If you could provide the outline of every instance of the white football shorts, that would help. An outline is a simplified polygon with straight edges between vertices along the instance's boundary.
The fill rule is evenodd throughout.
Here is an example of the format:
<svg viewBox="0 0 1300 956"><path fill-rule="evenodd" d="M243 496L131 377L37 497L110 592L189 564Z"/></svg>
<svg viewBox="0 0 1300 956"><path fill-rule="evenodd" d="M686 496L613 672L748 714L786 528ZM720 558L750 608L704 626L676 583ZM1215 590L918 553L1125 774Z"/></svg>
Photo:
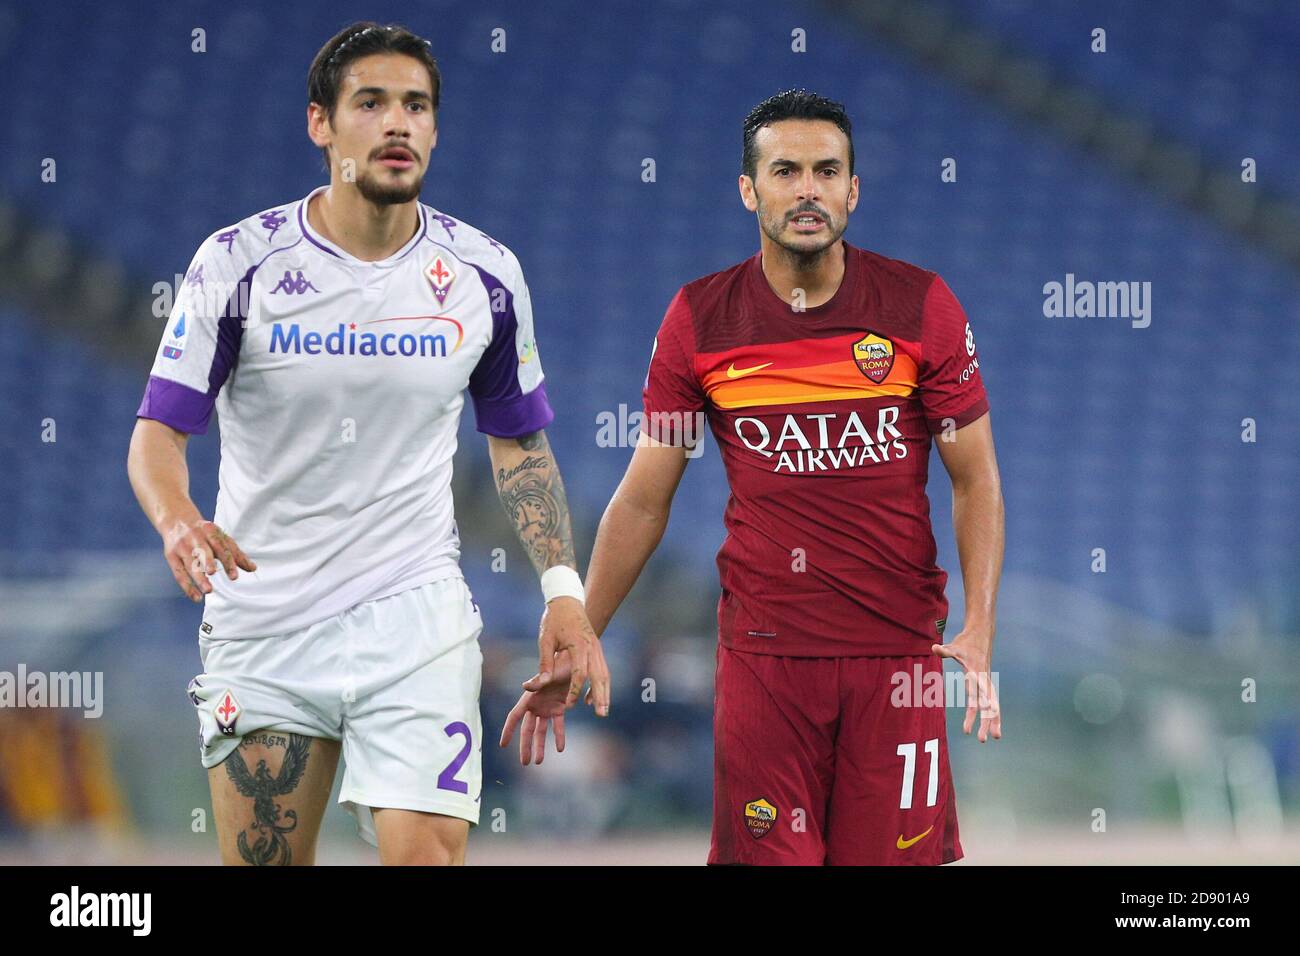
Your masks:
<svg viewBox="0 0 1300 956"><path fill-rule="evenodd" d="M371 808L397 808L430 812L478 822L481 792L481 724L479 701L482 674L481 615L462 577L446 578L355 606L334 617L289 633L265 637L221 640L199 635L203 673L194 678L188 689L199 715L202 765L208 769L221 763L248 733L274 731L341 740L345 769L339 801L356 819L361 838L377 846Z"/></svg>

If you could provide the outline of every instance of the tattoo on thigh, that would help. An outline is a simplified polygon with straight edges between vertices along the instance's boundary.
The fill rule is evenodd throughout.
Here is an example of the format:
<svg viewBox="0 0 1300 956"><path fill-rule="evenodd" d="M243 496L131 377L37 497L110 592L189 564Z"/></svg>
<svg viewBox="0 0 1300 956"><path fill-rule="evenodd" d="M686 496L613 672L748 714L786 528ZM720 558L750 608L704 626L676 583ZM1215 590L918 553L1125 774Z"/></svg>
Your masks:
<svg viewBox="0 0 1300 956"><path fill-rule="evenodd" d="M259 759L255 770L250 771L238 748L224 761L228 776L240 794L253 800L254 821L238 834L237 845L241 858L250 865L289 865L292 860L291 848L285 835L295 830L298 822L296 810L288 810L281 814L281 805L274 799L293 792L303 777L309 755L311 737L290 733L278 774L273 777L264 759ZM245 739L244 744L274 742L283 746L286 742L284 736L258 735ZM250 831L254 837L253 844L249 844Z"/></svg>

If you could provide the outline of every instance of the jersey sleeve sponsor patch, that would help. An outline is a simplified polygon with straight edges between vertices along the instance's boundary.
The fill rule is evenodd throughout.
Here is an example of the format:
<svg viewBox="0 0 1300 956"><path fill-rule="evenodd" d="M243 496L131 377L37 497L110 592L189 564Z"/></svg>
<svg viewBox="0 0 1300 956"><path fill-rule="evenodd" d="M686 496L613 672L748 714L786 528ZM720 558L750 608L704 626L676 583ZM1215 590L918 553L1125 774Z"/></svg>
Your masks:
<svg viewBox="0 0 1300 956"><path fill-rule="evenodd" d="M470 377L469 390L475 410L477 431L500 437L519 437L544 428L555 418L543 386L544 377L535 338L530 294L521 274L513 289L509 288L495 275L475 265L487 293L493 324L492 336L487 348Z"/></svg>
<svg viewBox="0 0 1300 956"><path fill-rule="evenodd" d="M226 237L238 230L227 230L210 237L196 253L178 291L163 330L163 334L137 416L157 420L185 433L200 434L206 432L216 397L236 361L248 299L248 283L238 273L239 265L229 252Z"/></svg>
<svg viewBox="0 0 1300 956"><path fill-rule="evenodd" d="M925 297L922 324L922 355L919 384L927 426L933 434L949 427L961 428L982 416L989 408L971 326L959 302L941 278L936 275Z"/></svg>

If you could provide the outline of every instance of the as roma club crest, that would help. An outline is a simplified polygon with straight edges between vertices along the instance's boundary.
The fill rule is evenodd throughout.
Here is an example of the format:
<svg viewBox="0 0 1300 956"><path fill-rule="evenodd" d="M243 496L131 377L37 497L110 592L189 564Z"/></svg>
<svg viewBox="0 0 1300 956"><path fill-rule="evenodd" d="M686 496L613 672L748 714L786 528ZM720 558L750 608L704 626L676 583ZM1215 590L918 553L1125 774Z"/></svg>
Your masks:
<svg viewBox="0 0 1300 956"><path fill-rule="evenodd" d="M433 261L425 267L424 274L431 284L434 293L438 300L440 307L444 304L451 285L455 278L455 273L441 255L437 255Z"/></svg>
<svg viewBox="0 0 1300 956"><path fill-rule="evenodd" d="M872 333L867 333L864 337L853 343L852 348L854 360L861 372L874 383L882 383L891 371L894 361L895 353L892 341Z"/></svg>
<svg viewBox="0 0 1300 956"><path fill-rule="evenodd" d="M771 831L777 820L777 809L765 799L760 798L745 804L744 817L746 825L754 838L758 840Z"/></svg>

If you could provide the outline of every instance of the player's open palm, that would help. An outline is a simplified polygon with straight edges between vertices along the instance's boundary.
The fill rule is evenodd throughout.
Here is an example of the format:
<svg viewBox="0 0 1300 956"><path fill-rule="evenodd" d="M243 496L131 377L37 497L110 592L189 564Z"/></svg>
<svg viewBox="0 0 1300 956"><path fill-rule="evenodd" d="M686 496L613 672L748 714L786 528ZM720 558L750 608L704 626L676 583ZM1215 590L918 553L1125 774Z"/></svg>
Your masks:
<svg viewBox="0 0 1300 956"><path fill-rule="evenodd" d="M964 669L967 709L962 731L969 736L978 714L980 721L977 737L981 743L986 742L989 736L999 740L1002 736L1000 706L991 675L991 634L979 634L963 631L949 643L932 645L932 650L940 656L957 660Z"/></svg>
<svg viewBox="0 0 1300 956"><path fill-rule="evenodd" d="M520 734L520 759L522 766L543 762L548 730L554 727L556 752L563 752L565 744L564 713L569 704L570 687L573 670L571 654L566 650L554 655L549 680L544 681L539 673L524 683L525 691L507 716L500 740L500 747L507 747L518 727ZM597 666L608 674L601 646L597 640L591 652L598 660ZM593 688L589 687L584 701L589 704L594 703Z"/></svg>
<svg viewBox="0 0 1300 956"><path fill-rule="evenodd" d="M554 727L556 752L563 752L565 744L564 719L573 668L570 654L566 650L555 656L552 666L550 681L540 684L536 690L525 690L507 716L500 739L500 747L508 746L516 730L520 732L519 750L521 764L542 763L544 758L548 729ZM526 684L537 684L540 675L535 675Z"/></svg>
<svg viewBox="0 0 1300 956"><path fill-rule="evenodd" d="M237 579L239 569L255 571L257 566L242 550L236 542L212 521L197 518L192 521L178 521L164 534L164 556L178 585L192 601L200 602L204 594L210 593L213 588L208 576L216 573L216 562L220 562L230 580Z"/></svg>

